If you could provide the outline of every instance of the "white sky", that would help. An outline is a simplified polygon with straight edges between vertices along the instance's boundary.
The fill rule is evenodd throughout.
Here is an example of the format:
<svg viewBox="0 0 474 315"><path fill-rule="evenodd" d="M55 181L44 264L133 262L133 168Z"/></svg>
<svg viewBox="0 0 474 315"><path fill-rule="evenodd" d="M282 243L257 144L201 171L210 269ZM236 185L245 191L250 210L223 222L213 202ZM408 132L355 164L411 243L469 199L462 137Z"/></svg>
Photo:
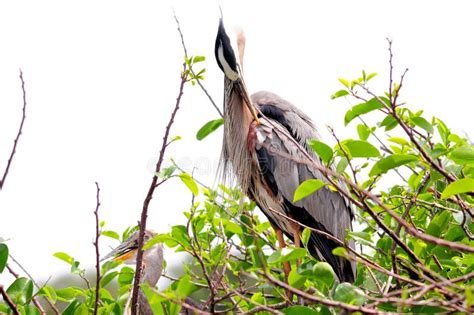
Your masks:
<svg viewBox="0 0 474 315"><path fill-rule="evenodd" d="M110 229L120 231L137 221L151 177L151 167L160 147L163 133L177 94L183 53L171 8L174 7L181 22L189 54L207 56L205 85L218 104L222 103L222 74L214 61L214 43L219 17L218 1L115 1L0 1L0 173L4 169L21 116L21 93L18 68L23 70L26 83L28 106L24 131L4 190L0 192L0 237L7 239L12 254L39 280L68 271L67 265L51 256L56 251L66 251L86 265L92 265L94 260L92 241L94 233L95 181L102 187L100 215ZM396 76L406 67L410 68L401 97L415 108L440 117L458 132L474 133L471 92L474 63L472 6L470 1L309 1L291 5L276 1L223 1L222 6L228 31L237 23L243 27L247 36L245 70L247 85L251 92L266 89L276 92L300 107L316 121L323 133L327 124L334 126L340 135L355 135L354 129L343 129L343 114L349 105L345 100L331 101L329 96L341 87L337 81L339 77L354 78L363 69L380 73L373 85L381 91L387 86L387 37L394 39ZM217 114L199 88L188 85L172 133L183 137L167 153L189 169L195 166L197 178L213 185L221 141L221 130L199 143L194 134L208 120L217 118ZM150 207L148 227L163 233L172 225L184 222L181 212L189 208L190 194L178 179L159 187ZM103 237L102 252L117 244ZM7 283L10 278L0 274L0 283Z"/></svg>

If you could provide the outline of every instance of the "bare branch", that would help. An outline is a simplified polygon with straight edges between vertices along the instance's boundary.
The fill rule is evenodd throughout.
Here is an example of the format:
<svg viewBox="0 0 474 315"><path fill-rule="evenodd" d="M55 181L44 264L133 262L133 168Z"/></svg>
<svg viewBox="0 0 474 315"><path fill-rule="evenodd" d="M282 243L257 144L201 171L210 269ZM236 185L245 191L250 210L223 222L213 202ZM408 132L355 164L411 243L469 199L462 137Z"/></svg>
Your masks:
<svg viewBox="0 0 474 315"><path fill-rule="evenodd" d="M132 314L134 315L138 314L138 294L140 283L142 268L143 255L144 235L145 234L149 205L152 199L158 180L158 175L161 171L161 167L164 157L168 141L169 133L177 112L179 108L184 89L184 86L187 80L186 64L183 64L183 70L181 73L179 90L174 109L172 112L170 119L165 129L162 145L156 165L154 174L148 191L144 201L141 214L137 256L136 261L136 268L132 296Z"/></svg>
<svg viewBox="0 0 474 315"><path fill-rule="evenodd" d="M96 267L96 281L95 296L94 311L94 315L97 315L99 305L100 301L100 282L101 278L100 269L100 256L99 247L100 227L98 211L101 204L100 201L100 191L99 184L95 181L96 189L96 207L94 212L96 225L94 247L95 247Z"/></svg>
<svg viewBox="0 0 474 315"><path fill-rule="evenodd" d="M20 68L19 72L20 72L19 78L20 76L23 99L22 117L18 132L16 138L15 138L13 147L8 160L6 168L4 171L2 179L0 181L0 190L2 190L6 180L14 156L16 152L17 145L20 137L22 133L24 123L26 116L26 95L25 84L22 72Z"/></svg>

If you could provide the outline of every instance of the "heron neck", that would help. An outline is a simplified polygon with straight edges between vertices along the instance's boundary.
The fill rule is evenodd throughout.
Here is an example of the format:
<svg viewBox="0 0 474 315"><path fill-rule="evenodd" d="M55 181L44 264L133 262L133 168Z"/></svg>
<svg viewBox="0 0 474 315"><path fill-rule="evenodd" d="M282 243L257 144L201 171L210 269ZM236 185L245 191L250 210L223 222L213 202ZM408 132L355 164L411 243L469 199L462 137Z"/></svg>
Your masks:
<svg viewBox="0 0 474 315"><path fill-rule="evenodd" d="M253 170L249 168L248 164L251 159L250 153L247 146L247 139L249 127L253 120L252 116L239 93L235 90L234 83L226 78L225 83L226 87L225 102L224 137L223 156L225 173L233 173L242 189L246 191L248 187Z"/></svg>
<svg viewBox="0 0 474 315"><path fill-rule="evenodd" d="M151 287L155 287L158 281L161 276L163 267L163 249L161 244L160 244L150 249L148 252L145 252L144 257L144 265L145 263L143 281L148 283Z"/></svg>

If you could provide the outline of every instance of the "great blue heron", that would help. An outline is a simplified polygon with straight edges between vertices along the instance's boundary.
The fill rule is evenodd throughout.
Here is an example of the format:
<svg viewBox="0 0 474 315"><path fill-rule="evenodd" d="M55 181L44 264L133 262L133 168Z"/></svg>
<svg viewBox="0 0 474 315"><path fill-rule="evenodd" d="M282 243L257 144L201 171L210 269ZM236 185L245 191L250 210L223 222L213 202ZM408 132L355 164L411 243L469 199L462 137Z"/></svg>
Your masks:
<svg viewBox="0 0 474 315"><path fill-rule="evenodd" d="M163 247L161 243L159 243L144 251L143 256L143 274L141 278L141 282L146 282L150 287L154 288L162 274L163 266ZM136 264L136 257L138 246L138 238L139 232L137 231L130 236L130 237L104 257L102 260L106 260L112 258L116 261L120 261L126 264ZM144 294L140 289L138 299L139 309L139 313L143 315L149 315L153 314L152 310ZM146 230L145 233L145 243L154 236L153 232ZM128 309L130 298L128 299L124 309L125 314L128 314Z"/></svg>
<svg viewBox="0 0 474 315"><path fill-rule="evenodd" d="M221 158L224 166L224 173L233 173L242 189L258 206L266 216L276 231L280 246L284 244L282 232L298 246L300 242L300 226L284 216L289 217L305 225L330 234L339 240L344 241L347 231L352 230L353 211L347 199L340 194L324 187L308 197L295 203L292 202L296 188L305 180L315 178L328 182L320 172L299 161L309 156L317 163L322 163L318 157L307 145L307 140L319 138L318 132L310 118L289 102L273 93L264 91L258 92L249 97L242 73L243 56L245 43L243 33L238 34L237 41L239 60L237 60L229 37L226 32L221 17L215 44L215 55L218 65L225 75L224 82L224 132L222 154ZM331 265L340 281L354 282L355 277L355 264L332 254L332 250L341 245L319 233L312 230L307 246L312 256L325 261ZM289 272L288 263L284 271ZM354 247L352 241L349 246Z"/></svg>

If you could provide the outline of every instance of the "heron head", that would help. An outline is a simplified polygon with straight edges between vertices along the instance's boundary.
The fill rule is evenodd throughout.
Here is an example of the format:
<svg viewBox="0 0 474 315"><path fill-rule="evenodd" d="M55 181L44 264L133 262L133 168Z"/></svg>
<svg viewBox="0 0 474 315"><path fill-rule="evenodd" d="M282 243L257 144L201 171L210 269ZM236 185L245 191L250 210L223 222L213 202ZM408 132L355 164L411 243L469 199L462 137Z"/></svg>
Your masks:
<svg viewBox="0 0 474 315"><path fill-rule="evenodd" d="M225 107L234 96L239 96L237 99L237 103L242 103L246 105L241 108L247 108L249 113L258 124L259 121L256 110L251 101L242 76L242 69L245 44L245 37L242 30L238 30L236 41L240 63L237 61L235 52L230 39L225 29L222 18L221 17L219 24L215 45L215 55L218 65L225 75L225 95L229 95L225 100Z"/></svg>
<svg viewBox="0 0 474 315"><path fill-rule="evenodd" d="M139 230L138 232L133 233L130 237L104 257L102 260L106 260L111 258L115 261L119 262L123 262L127 264L131 264L135 263L138 246ZM151 239L155 235L152 231L145 230L144 243Z"/></svg>
<svg viewBox="0 0 474 315"><path fill-rule="evenodd" d="M225 75L229 80L234 81L238 80L240 76L239 71L239 67L230 38L227 34L223 23L223 19L221 17L219 24L218 32L216 37L215 46L215 55L218 65Z"/></svg>

